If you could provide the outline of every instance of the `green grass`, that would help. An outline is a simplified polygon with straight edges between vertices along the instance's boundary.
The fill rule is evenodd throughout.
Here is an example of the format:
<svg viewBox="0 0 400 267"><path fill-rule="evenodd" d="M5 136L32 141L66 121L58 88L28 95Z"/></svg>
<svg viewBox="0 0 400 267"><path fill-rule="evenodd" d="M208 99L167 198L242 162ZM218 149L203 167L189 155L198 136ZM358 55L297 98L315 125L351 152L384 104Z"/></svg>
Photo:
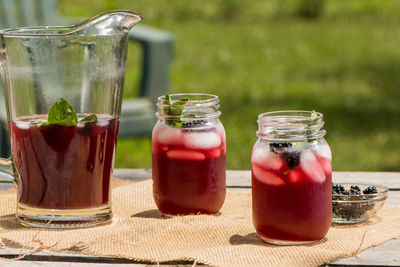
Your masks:
<svg viewBox="0 0 400 267"><path fill-rule="evenodd" d="M394 0L382 1L340 1L326 0L323 14L319 19L309 20L295 16L297 6L296 1L230 1L226 0L212 1L159 1L151 0L129 1L95 1L61 0L62 13L69 16L91 16L107 9L129 9L144 14L144 23L172 32L175 38L174 60L171 71L171 92L204 92L217 94L221 100L222 121L227 133L227 168L232 169L249 169L251 148L256 139L257 115L266 111L290 109L316 110L324 113L327 133L326 138L332 149L334 159L333 170L388 171L400 171L400 74L400 34L398 28L400 21L400 3ZM116 157L116 167L151 167L151 150L150 137L133 140L119 140ZM125 90L125 96L135 95L139 49L135 46L131 46Z"/></svg>

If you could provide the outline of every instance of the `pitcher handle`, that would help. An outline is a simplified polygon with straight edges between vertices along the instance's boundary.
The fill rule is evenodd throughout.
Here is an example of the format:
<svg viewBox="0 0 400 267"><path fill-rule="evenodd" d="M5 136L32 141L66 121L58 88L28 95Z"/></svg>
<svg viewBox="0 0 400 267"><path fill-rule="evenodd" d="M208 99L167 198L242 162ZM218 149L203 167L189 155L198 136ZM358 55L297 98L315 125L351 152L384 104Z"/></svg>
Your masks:
<svg viewBox="0 0 400 267"><path fill-rule="evenodd" d="M0 176L12 181L12 182L16 183L15 175L15 171L13 163L11 159L12 158L0 158Z"/></svg>

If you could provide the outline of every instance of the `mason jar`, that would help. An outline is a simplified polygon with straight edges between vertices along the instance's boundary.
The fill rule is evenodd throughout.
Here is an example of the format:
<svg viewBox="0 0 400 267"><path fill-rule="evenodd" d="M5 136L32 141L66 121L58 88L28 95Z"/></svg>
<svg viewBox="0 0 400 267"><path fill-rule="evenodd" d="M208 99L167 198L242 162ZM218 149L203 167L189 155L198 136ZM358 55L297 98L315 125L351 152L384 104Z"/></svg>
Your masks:
<svg viewBox="0 0 400 267"><path fill-rule="evenodd" d="M331 225L332 215L332 160L330 147L324 138L326 132L323 128L324 123L322 114L312 111L277 111L264 113L258 116L258 130L256 134L258 138L253 148L251 160L252 180L252 198L253 224L258 234L264 241L274 244L301 244L313 242L323 239Z"/></svg>
<svg viewBox="0 0 400 267"><path fill-rule="evenodd" d="M219 99L216 95L204 94L168 94L158 98L158 111L156 115L158 120L153 129L152 138L152 164L153 194L156 205L163 214L170 215L205 214L214 214L218 212L224 203L226 191L226 143L225 130L219 119L221 113L219 109Z"/></svg>

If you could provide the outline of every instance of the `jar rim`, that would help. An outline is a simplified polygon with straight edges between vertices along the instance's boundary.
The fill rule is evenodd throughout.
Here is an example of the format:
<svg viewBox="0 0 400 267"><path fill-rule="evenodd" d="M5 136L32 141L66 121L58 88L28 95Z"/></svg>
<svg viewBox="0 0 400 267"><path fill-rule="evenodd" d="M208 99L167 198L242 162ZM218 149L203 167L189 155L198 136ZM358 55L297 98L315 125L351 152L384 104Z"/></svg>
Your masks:
<svg viewBox="0 0 400 267"><path fill-rule="evenodd" d="M188 98L190 102L195 104L198 103L208 103L216 101L220 101L217 95L202 93L179 93L177 94L170 94L168 95L172 98L170 99L173 100L177 101L184 98ZM165 95L163 95L158 97L158 104L164 105L163 104L163 100L165 100ZM202 96L205 99L201 99ZM198 98L200 99L195 99Z"/></svg>
<svg viewBox="0 0 400 267"><path fill-rule="evenodd" d="M311 117L311 114L316 114L316 116L312 119L323 119L323 114L319 112L314 111L300 110L284 110L280 111L272 111L259 114L257 122L260 122L262 119L267 118L275 118L279 117L296 118L296 121L309 121Z"/></svg>
<svg viewBox="0 0 400 267"><path fill-rule="evenodd" d="M221 113L219 110L219 98L217 95L202 93L181 93L177 94L169 94L171 102L165 101L166 94L159 97L157 103L158 111L156 115L159 119L161 118L165 119L172 118L186 118L192 120L199 120L209 118L218 118ZM183 99L188 99L188 101L183 104L184 107L180 115L172 114L165 114L165 109L167 109L174 106L174 102L175 103Z"/></svg>
<svg viewBox="0 0 400 267"><path fill-rule="evenodd" d="M290 140L294 141L311 140L315 140L324 136L326 132L323 128L324 122L322 113L313 111L297 110L286 110L282 111L274 111L262 113L258 115L258 120L257 120L259 128L255 135L263 139L278 141L285 141Z"/></svg>

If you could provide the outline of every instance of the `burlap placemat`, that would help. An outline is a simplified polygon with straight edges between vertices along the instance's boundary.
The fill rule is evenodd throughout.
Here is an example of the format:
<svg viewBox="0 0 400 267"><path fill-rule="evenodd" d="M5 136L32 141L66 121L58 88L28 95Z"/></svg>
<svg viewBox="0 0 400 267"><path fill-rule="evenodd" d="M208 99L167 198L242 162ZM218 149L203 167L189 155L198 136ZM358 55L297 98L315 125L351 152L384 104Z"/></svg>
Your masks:
<svg viewBox="0 0 400 267"><path fill-rule="evenodd" d="M106 226L73 230L41 230L22 227L15 221L15 193L9 192L0 194L0 236L3 246L18 248L43 249L57 251L72 251L99 256L123 257L140 261L160 262L182 260L195 260L195 262L219 266L316 266L340 257L353 255L369 247L378 245L388 240L400 237L400 206L385 205L374 219L366 223L350 226L332 227L323 241L316 244L299 246L273 246L262 241L254 231L251 214L251 194L245 193L229 192L220 215L216 216L199 215L168 218L161 216L152 199L152 181L129 183L114 179L114 187L112 191L112 201L114 216L112 224Z"/></svg>

